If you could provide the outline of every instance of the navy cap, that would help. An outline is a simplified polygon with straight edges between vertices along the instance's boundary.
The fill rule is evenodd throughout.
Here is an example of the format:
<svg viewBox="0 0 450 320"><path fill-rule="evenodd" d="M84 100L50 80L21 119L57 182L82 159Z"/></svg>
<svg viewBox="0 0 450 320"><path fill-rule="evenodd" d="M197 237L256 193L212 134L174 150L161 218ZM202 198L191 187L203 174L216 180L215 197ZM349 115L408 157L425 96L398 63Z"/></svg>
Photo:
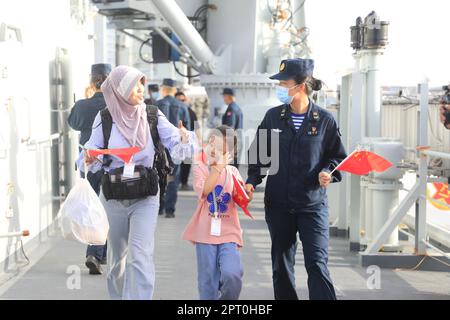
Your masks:
<svg viewBox="0 0 450 320"><path fill-rule="evenodd" d="M222 95L229 95L234 96L235 94L235 93L234 89L230 88L224 88L223 91Z"/></svg>
<svg viewBox="0 0 450 320"><path fill-rule="evenodd" d="M158 84L149 84L148 86L148 90L153 92L157 92L159 91L159 87Z"/></svg>
<svg viewBox="0 0 450 320"><path fill-rule="evenodd" d="M165 79L163 79L162 85L165 86L169 87L173 87L177 86L174 84L176 83L175 80L167 78Z"/></svg>
<svg viewBox="0 0 450 320"><path fill-rule="evenodd" d="M297 76L312 76L314 68L314 60L310 59L305 59L298 58L294 59L290 59L282 60L279 69L279 73L274 75L269 78L275 80L287 80L295 78Z"/></svg>
<svg viewBox="0 0 450 320"><path fill-rule="evenodd" d="M112 68L111 64L107 64L102 63L98 64L93 64L91 67L91 75L93 75L108 76L112 69Z"/></svg>

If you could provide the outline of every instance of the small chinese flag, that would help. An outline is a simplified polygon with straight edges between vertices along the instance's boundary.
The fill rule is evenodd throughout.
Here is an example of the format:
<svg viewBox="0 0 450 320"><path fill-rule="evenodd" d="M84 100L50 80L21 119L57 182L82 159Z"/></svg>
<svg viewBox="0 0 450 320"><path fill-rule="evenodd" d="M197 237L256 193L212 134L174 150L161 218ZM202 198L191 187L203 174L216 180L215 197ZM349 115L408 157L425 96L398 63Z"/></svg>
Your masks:
<svg viewBox="0 0 450 320"><path fill-rule="evenodd" d="M357 175L365 175L373 171L378 172L384 172L392 166L392 163L391 163L382 157L372 152L366 151L360 150L362 151L356 151L354 152L340 163L334 170L345 171Z"/></svg>
<svg viewBox="0 0 450 320"><path fill-rule="evenodd" d="M244 212L244 213L252 219L254 219L252 215L250 213L247 208L249 204L249 198L244 188L244 183L236 178L234 174L232 174L234 186L233 196L233 200Z"/></svg>
<svg viewBox="0 0 450 320"><path fill-rule="evenodd" d="M106 155L113 155L118 157L124 161L125 163L129 163L129 162L134 154L135 154L141 150L139 147L130 147L132 148L128 148L106 149L93 149L87 150L90 156L97 156L101 154Z"/></svg>
<svg viewBox="0 0 450 320"><path fill-rule="evenodd" d="M200 163L207 164L207 158L206 154L202 149L202 151L198 153L195 159L196 161L196 163Z"/></svg>

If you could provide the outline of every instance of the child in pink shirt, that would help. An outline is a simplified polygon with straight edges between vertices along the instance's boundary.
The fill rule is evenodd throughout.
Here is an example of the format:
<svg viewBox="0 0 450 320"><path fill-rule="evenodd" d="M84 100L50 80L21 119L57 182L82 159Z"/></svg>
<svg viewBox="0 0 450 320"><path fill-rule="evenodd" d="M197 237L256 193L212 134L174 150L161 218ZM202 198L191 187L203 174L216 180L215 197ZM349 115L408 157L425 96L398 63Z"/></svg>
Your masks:
<svg viewBox="0 0 450 320"><path fill-rule="evenodd" d="M190 241L196 245L198 276L198 287L201 300L235 300L239 298L242 285L243 272L239 250L243 245L242 234L236 205L232 199L234 185L232 175L242 181L239 171L235 167L228 165L233 159L236 148L236 135L233 129L227 126L220 126L212 132L209 138L205 153L202 161L198 161L193 167L194 190L198 195L198 206L183 234L183 239Z"/></svg>

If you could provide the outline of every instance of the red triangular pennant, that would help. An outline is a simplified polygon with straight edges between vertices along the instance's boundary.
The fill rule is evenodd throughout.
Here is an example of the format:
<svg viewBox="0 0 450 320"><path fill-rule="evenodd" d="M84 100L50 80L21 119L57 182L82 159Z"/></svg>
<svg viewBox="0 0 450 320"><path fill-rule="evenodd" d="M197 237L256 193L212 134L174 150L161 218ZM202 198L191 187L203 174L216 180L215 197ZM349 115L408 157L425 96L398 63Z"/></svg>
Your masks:
<svg viewBox="0 0 450 320"><path fill-rule="evenodd" d="M90 156L107 155L113 155L118 157L124 161L126 163L127 163L131 160L132 156L142 150L138 147L130 147L132 148L128 148L106 149L93 149L87 150L87 151Z"/></svg>

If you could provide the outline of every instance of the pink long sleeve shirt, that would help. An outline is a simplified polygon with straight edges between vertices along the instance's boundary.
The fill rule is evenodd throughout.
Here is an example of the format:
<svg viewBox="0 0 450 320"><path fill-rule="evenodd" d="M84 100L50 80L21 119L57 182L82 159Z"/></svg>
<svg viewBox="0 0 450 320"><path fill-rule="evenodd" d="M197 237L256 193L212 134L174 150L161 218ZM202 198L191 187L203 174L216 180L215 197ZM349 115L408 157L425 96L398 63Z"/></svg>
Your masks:
<svg viewBox="0 0 450 320"><path fill-rule="evenodd" d="M198 196L198 204L196 210L186 228L182 236L183 239L196 243L215 244L232 243L236 243L239 247L243 246L242 232L238 214L237 207L232 199L227 203L228 207L221 217L221 232L220 236L214 236L210 234L212 217L209 210L210 203L207 201L207 197L203 195L204 184L210 173L207 165L203 163L193 165L193 187ZM232 196L234 187L232 175L233 173L238 179L242 180L238 170L232 166L228 166L221 173L215 185L222 185L225 181L225 175L228 175L224 192L228 192Z"/></svg>

